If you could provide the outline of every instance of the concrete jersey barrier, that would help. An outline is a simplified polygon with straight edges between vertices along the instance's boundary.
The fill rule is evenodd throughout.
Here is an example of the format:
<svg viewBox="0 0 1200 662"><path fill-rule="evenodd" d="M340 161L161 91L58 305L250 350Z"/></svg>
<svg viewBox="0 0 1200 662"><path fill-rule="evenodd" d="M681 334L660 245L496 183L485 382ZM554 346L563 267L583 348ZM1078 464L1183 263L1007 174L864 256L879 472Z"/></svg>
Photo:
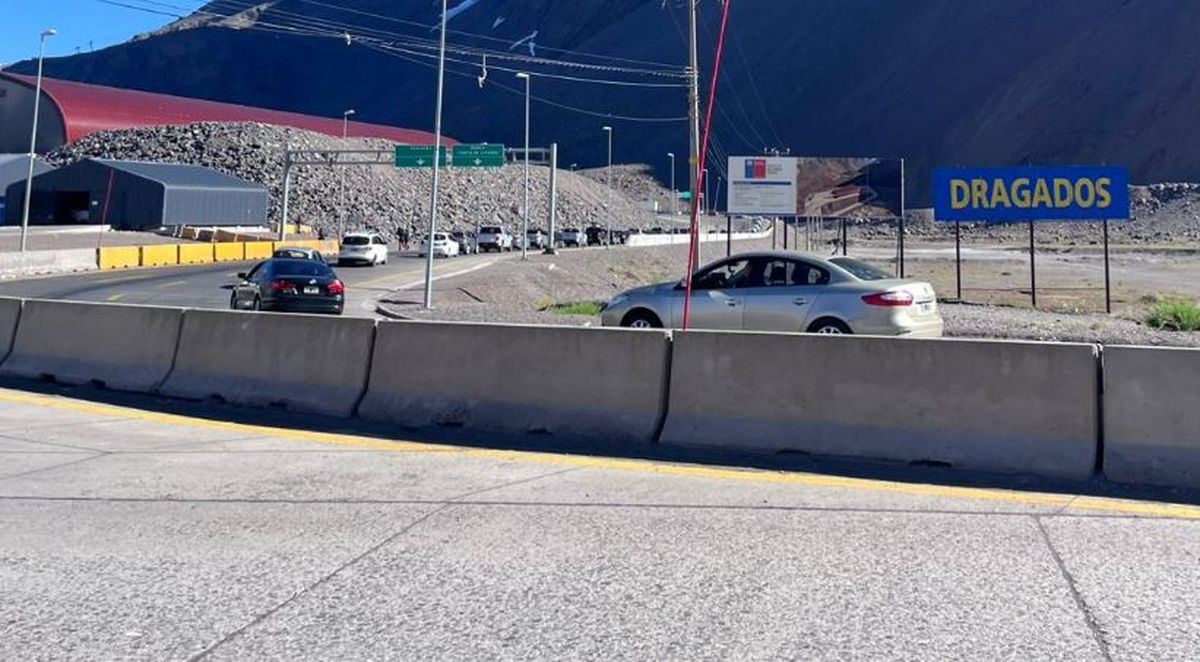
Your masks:
<svg viewBox="0 0 1200 662"><path fill-rule="evenodd" d="M384 322L379 325L368 391L359 409L360 416L416 427L436 425L521 432L537 432L644 442L652 440L660 417L667 370L668 338L666 332L428 322Z"/></svg>
<svg viewBox="0 0 1200 662"><path fill-rule="evenodd" d="M1085 478L1094 472L1098 444L1098 363L1093 345L954 340L929 340L706 332L675 333L668 414L662 437L663 443L784 451L893 460L943 462L969 469Z"/></svg>
<svg viewBox="0 0 1200 662"><path fill-rule="evenodd" d="M185 313L176 367L162 388L164 395L203 399L215 396L232 403L261 406L283 405L289 409L349 417L365 388L375 324L373 320L300 315L260 314L230 311L189 310Z"/></svg>
<svg viewBox="0 0 1200 662"><path fill-rule="evenodd" d="M1119 482L1196 488L1200 485L1200 350L1178 348L1123 347L1113 346L1103 350L1104 474L1108 479Z"/></svg>
<svg viewBox="0 0 1200 662"><path fill-rule="evenodd" d="M77 384L96 382L113 389L152 393L171 370L183 314L181 309L140 306L40 300L26 300L22 309L11 354L0 368L1 374L37 378L51 377L60 383Z"/></svg>
<svg viewBox="0 0 1200 662"><path fill-rule="evenodd" d="M0 297L0 361L4 360L10 353L15 336L23 301L17 298Z"/></svg>

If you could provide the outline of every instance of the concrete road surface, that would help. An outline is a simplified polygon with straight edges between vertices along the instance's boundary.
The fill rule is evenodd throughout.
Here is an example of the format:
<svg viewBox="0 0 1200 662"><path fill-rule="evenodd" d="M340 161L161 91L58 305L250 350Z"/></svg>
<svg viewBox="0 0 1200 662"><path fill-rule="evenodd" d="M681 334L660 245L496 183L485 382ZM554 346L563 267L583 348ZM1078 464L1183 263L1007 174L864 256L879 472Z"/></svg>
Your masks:
<svg viewBox="0 0 1200 662"><path fill-rule="evenodd" d="M1196 601L1200 586L1200 508L1063 493L1042 493L680 463L669 458L617 459L600 454L498 450L504 439L465 436L457 446L367 436L347 422L75 391L41 390L18 383L0 394L0 659L313 659L872 659L1157 660L1194 658L1200 646ZM220 418L274 416L230 424Z"/></svg>
<svg viewBox="0 0 1200 662"><path fill-rule="evenodd" d="M251 270L255 261L172 267L94 272L0 282L0 296L205 308L228 308L231 292L221 287L236 282L236 273ZM404 255L393 253L387 264L375 267L335 266L336 271L347 287L346 315L373 316L377 300L398 287L419 282L424 278L425 261L412 254ZM487 254L435 260L435 276L441 276L473 268L481 268L497 260L510 258L515 254Z"/></svg>

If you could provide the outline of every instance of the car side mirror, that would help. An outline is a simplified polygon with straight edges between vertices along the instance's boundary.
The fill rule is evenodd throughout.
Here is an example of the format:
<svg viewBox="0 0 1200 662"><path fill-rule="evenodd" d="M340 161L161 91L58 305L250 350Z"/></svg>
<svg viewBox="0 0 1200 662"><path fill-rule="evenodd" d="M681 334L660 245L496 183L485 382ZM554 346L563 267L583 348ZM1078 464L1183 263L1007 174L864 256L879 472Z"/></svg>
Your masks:
<svg viewBox="0 0 1200 662"><path fill-rule="evenodd" d="M244 281L248 279L248 274L245 272L238 272L236 277Z"/></svg>

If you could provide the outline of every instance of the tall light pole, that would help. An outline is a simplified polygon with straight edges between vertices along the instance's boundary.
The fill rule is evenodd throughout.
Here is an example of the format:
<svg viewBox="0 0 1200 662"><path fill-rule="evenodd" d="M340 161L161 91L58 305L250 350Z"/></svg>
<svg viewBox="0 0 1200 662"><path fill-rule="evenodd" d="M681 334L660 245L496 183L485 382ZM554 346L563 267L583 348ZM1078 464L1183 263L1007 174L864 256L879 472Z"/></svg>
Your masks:
<svg viewBox="0 0 1200 662"><path fill-rule="evenodd" d="M675 154L672 152L668 152L667 155L670 159L671 164L670 168L671 192L671 208L673 220L677 213L677 198L675 178L675 170L676 166L675 161Z"/></svg>
<svg viewBox="0 0 1200 662"><path fill-rule="evenodd" d="M435 111L435 138L433 160L433 170L430 214L427 239L429 243L426 253L426 264L424 284L423 309L432 309L432 280L434 260L433 255L433 237L436 230L437 211L441 164L442 133L441 135L445 65L447 22L447 0L441 0L441 8L439 53Z"/></svg>
<svg viewBox="0 0 1200 662"><path fill-rule="evenodd" d="M36 150L36 145L41 88L43 73L44 49L46 38L56 36L57 31L53 29L47 29L41 33L40 38L32 124L27 176L23 202L22 227L20 241L20 252L22 256L22 265L24 261L24 255L26 248L32 189L32 183Z"/></svg>
<svg viewBox="0 0 1200 662"><path fill-rule="evenodd" d="M710 189L709 185L708 168L703 169L704 192L703 209L706 216L710 214L711 210L710 196L709 193Z"/></svg>
<svg viewBox="0 0 1200 662"><path fill-rule="evenodd" d="M340 208L338 234L339 240L344 234L344 229L346 217L345 187L346 169L343 167L340 174ZM348 118L356 114L356 110L352 109L348 109L343 112L343 128L342 137L344 141L348 139Z"/></svg>
<svg viewBox="0 0 1200 662"><path fill-rule="evenodd" d="M524 196L523 215L522 260L527 260L529 237L528 233L530 196L529 181L530 120L530 86L531 76L525 72L518 72L515 77L525 80L524 153Z"/></svg>
<svg viewBox="0 0 1200 662"><path fill-rule="evenodd" d="M612 238L612 217L613 213L612 204L613 197L612 180L613 150L613 127L604 125L601 129L607 133L608 153L607 176L607 184L609 191L610 208L607 217L607 233L605 244L606 249L610 247Z"/></svg>

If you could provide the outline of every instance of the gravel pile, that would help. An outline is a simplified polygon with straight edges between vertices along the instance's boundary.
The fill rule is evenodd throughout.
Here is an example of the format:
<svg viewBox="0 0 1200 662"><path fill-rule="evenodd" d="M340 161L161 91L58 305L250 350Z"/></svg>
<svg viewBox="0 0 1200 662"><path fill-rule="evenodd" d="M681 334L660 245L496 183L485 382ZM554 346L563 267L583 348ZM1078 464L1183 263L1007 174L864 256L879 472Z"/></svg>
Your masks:
<svg viewBox="0 0 1200 662"><path fill-rule="evenodd" d="M52 152L47 158L58 166L88 157L184 163L205 166L266 186L271 192L269 219L275 223L281 215L283 184L283 156L285 149L391 149L390 142L367 139L345 140L303 130L252 123L199 123L190 125L150 127L97 133ZM305 166L294 168L289 203L290 220L299 220L333 234L343 220L347 229L371 227L390 236L400 227L426 227L431 190L430 170L400 169L387 165L364 167ZM501 224L514 231L521 226L524 191L522 166L508 166L497 169L448 169L443 172L439 209L442 228L473 229L478 224ZM558 227L604 225L610 218L616 228L650 228L658 223L653 215L640 209L633 201L586 177L559 170ZM546 227L548 216L548 167L530 166L530 227Z"/></svg>
<svg viewBox="0 0 1200 662"><path fill-rule="evenodd" d="M612 171L612 187L630 199L640 204L649 201L657 202L661 211L669 211L671 207L671 195L669 184L665 186L654 175L652 166L645 164L614 164ZM607 167L580 170L576 173L602 184L608 186L609 176ZM690 186L688 181L677 178L676 187L680 189L686 189ZM677 208L683 210L685 206L681 203Z"/></svg>

